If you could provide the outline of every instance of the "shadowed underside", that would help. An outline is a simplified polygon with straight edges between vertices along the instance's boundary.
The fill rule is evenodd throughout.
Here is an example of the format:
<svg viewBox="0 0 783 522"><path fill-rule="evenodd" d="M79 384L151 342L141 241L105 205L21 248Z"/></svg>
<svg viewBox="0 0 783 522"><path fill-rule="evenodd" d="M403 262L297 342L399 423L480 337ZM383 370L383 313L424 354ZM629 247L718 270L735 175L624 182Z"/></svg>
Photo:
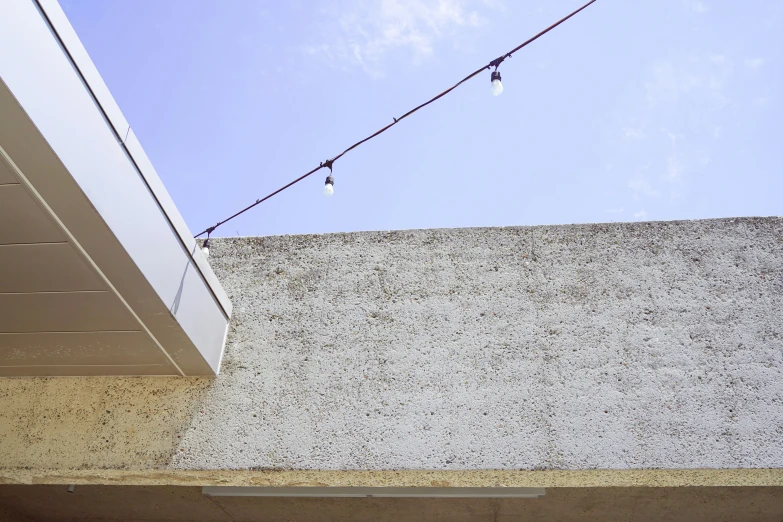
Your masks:
<svg viewBox="0 0 783 522"><path fill-rule="evenodd" d="M197 487L78 486L73 494L67 493L65 486L0 486L0 521L52 522L56 521L93 522L116 520L159 521L167 520L216 522L285 521L421 521L496 522L556 520L657 522L662 521L714 522L731 521L779 522L783 516L783 487L604 488L550 488L545 497L534 499L416 499L394 498L300 498L205 497Z"/></svg>

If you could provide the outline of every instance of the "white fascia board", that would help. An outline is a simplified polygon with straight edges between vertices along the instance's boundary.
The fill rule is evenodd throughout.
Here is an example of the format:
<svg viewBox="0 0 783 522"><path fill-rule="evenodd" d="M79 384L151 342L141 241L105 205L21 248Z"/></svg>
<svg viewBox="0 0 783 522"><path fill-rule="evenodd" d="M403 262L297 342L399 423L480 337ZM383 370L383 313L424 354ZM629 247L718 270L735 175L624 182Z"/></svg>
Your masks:
<svg viewBox="0 0 783 522"><path fill-rule="evenodd" d="M142 147L69 21L57 0L33 0L39 5L74 64L118 138L125 146L139 173L146 182L150 190L182 242L187 251L192 252L196 245L196 241ZM202 256L194 256L194 261L228 317L232 314L232 304L208 263Z"/></svg>
<svg viewBox="0 0 783 522"><path fill-rule="evenodd" d="M122 246L215 373L218 372L226 326L232 310L230 301L138 142L57 2L50 0L12 0L3 6L3 14L0 18L0 77Z"/></svg>

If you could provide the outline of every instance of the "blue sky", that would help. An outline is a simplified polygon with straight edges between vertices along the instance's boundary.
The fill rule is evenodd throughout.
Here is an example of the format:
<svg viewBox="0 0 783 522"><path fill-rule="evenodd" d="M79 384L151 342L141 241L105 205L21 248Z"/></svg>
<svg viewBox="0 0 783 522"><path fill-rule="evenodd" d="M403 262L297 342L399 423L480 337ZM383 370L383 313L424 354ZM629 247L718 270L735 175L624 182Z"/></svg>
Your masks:
<svg viewBox="0 0 783 522"><path fill-rule="evenodd" d="M335 195L327 200L321 193L325 174L316 174L217 230L215 236L295 234L343 231L684 219L783 214L783 161L781 153L783 26L783 1L673 0L648 1L598 0L593 6L504 62L501 67L505 92L491 97L489 71L335 163ZM321 1L213 0L60 0L65 11L194 234L287 183L518 44L584 3L578 1L468 0L325 0Z"/></svg>

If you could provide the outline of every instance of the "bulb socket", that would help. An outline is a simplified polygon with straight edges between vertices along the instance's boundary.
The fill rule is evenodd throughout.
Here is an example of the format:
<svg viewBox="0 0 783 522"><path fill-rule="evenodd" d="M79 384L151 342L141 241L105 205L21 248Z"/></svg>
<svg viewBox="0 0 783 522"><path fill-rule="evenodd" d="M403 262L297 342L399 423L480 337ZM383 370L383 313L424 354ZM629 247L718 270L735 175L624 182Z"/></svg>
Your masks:
<svg viewBox="0 0 783 522"><path fill-rule="evenodd" d="M332 175L328 175L330 176L327 176L325 181L325 185L330 185L334 186L334 179Z"/></svg>
<svg viewBox="0 0 783 522"><path fill-rule="evenodd" d="M491 72L491 82L493 82L496 80L501 81L501 76L498 70Z"/></svg>

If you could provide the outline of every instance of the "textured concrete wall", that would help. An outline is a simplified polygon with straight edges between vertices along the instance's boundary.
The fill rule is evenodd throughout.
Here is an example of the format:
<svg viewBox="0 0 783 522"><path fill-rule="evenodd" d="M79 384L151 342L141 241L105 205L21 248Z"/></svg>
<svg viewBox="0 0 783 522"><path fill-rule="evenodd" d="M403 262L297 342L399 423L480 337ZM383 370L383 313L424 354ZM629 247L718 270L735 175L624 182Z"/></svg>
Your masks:
<svg viewBox="0 0 783 522"><path fill-rule="evenodd" d="M783 468L783 218L744 218L705 221L388 232L212 240L210 262L234 303L234 315L221 375L216 379L16 379L0 380L0 468L17 469L223 470L228 469L480 469L531 470L725 468Z"/></svg>

